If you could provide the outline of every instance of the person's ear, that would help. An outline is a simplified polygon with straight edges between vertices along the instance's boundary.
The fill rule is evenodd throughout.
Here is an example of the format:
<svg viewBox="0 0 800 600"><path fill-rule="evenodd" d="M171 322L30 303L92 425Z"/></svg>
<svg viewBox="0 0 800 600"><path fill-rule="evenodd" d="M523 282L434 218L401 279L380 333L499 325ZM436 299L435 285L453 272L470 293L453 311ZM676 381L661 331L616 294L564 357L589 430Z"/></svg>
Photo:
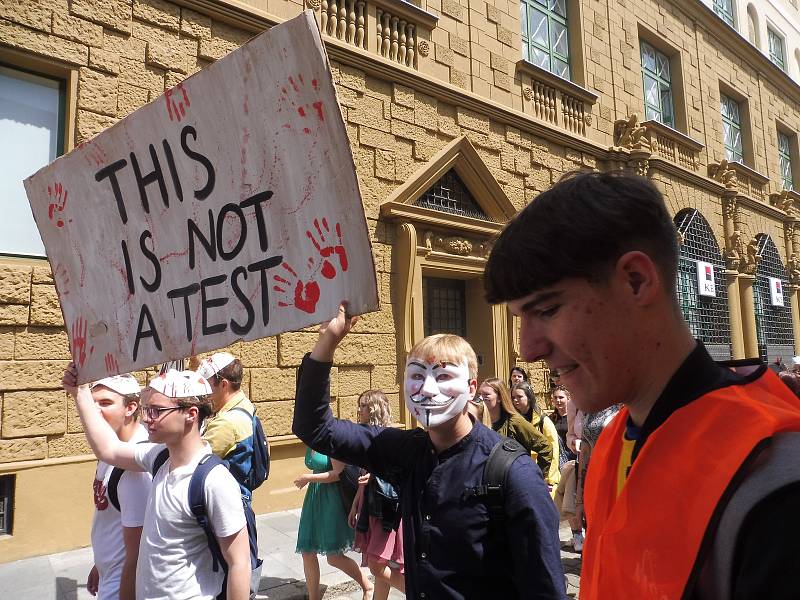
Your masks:
<svg viewBox="0 0 800 600"><path fill-rule="evenodd" d="M199 411L198 407L193 405L186 408L184 410L186 417L186 422L193 424L198 420L199 416Z"/></svg>
<svg viewBox="0 0 800 600"><path fill-rule="evenodd" d="M624 254L618 259L615 269L615 280L634 304L644 306L651 304L658 294L665 289L660 273L655 263L646 253L639 251L631 251Z"/></svg>
<svg viewBox="0 0 800 600"><path fill-rule="evenodd" d="M139 401L134 401L125 405L125 411L124 416L127 418L132 417L134 413L138 410L139 406Z"/></svg>
<svg viewBox="0 0 800 600"><path fill-rule="evenodd" d="M477 383L477 379L470 379L469 382L469 392L472 397L474 397L477 391L478 384Z"/></svg>

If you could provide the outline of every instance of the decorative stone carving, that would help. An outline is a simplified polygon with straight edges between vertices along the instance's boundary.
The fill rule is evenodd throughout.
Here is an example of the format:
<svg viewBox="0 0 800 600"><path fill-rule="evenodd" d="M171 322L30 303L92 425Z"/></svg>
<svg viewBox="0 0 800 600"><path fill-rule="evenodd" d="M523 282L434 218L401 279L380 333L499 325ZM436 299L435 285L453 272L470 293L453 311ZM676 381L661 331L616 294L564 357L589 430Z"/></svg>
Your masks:
<svg viewBox="0 0 800 600"><path fill-rule="evenodd" d="M584 116L584 121L587 126L591 126L592 124L592 116L590 113L586 113Z"/></svg>
<svg viewBox="0 0 800 600"><path fill-rule="evenodd" d="M646 158L639 158L630 161L629 166L634 173L639 176L644 177L648 177L649 167L649 160Z"/></svg>
<svg viewBox="0 0 800 600"><path fill-rule="evenodd" d="M435 251L458 256L473 256L481 258L487 258L490 250L490 243L483 241L477 241L465 237L455 236L443 236L437 233L429 231L424 235L424 245L428 253L429 252Z"/></svg>
<svg viewBox="0 0 800 600"><path fill-rule="evenodd" d="M737 206L735 198L723 198L722 206L723 210L723 215L724 219L731 221L733 223L735 221Z"/></svg>
<svg viewBox="0 0 800 600"><path fill-rule="evenodd" d="M417 50L419 55L423 57L427 57L429 55L430 49L429 43L425 40L419 40L417 44Z"/></svg>
<svg viewBox="0 0 800 600"><path fill-rule="evenodd" d="M728 160L724 159L717 163L712 163L708 165L708 176L722 184L728 189L732 189L736 188L738 183L736 173L734 169L729 166Z"/></svg>
<svg viewBox="0 0 800 600"><path fill-rule="evenodd" d="M789 282L793 285L800 285L800 260L795 253L792 253L788 261L787 268L789 275Z"/></svg>
<svg viewBox="0 0 800 600"><path fill-rule="evenodd" d="M306 0L306 6L316 11L320 8L321 4L321 0Z"/></svg>
<svg viewBox="0 0 800 600"><path fill-rule="evenodd" d="M788 215L793 216L796 214L794 200L791 196L788 190L784 190L778 193L773 193L769 196L771 204Z"/></svg>
<svg viewBox="0 0 800 600"><path fill-rule="evenodd" d="M747 256L747 245L744 241L744 237L741 231L735 230L728 240L728 246L725 252L724 257L728 270L738 271L742 270L742 259Z"/></svg>
<svg viewBox="0 0 800 600"><path fill-rule="evenodd" d="M526 100L531 101L533 98L533 92L532 88L528 86L524 86L523 89L523 95Z"/></svg>
<svg viewBox="0 0 800 600"><path fill-rule="evenodd" d="M677 243L679 248L683 246L685 242L685 237L684 233L681 232L676 230L676 237Z"/></svg>
<svg viewBox="0 0 800 600"><path fill-rule="evenodd" d="M758 242L756 239L752 239L747 245L746 250L746 256L742 268L743 272L750 275L755 275L758 264L761 258L758 254Z"/></svg>
<svg viewBox="0 0 800 600"><path fill-rule="evenodd" d="M633 150L650 150L650 144L646 137L647 129L638 123L638 115L634 113L626 119L616 120L614 128L614 138L616 146Z"/></svg>

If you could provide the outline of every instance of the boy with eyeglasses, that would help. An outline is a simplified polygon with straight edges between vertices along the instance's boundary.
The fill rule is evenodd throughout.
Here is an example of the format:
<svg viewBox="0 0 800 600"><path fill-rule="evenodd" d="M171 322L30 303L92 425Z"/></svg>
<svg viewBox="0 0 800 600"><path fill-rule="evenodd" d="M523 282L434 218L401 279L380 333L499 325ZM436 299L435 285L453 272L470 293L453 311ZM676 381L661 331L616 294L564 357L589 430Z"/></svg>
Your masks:
<svg viewBox="0 0 800 600"><path fill-rule="evenodd" d="M211 448L201 438L200 425L212 413L211 388L206 380L192 371L169 371L153 379L142 393L144 421L151 443L133 444L121 441L102 417L92 398L88 385L77 386L77 367L70 363L63 378L64 387L74 398L88 441L99 460L127 470L151 472L156 459L166 446L170 455L155 473L144 521L136 580L137 599L187 598L213 600L221 592L225 575L222 569L213 572L211 554L205 532L197 523L189 505L188 488L193 472L204 456L211 454ZM205 502L209 519L228 567L226 597L230 600L246 600L250 593L250 562L249 543L239 485L227 469L214 467L205 480Z"/></svg>

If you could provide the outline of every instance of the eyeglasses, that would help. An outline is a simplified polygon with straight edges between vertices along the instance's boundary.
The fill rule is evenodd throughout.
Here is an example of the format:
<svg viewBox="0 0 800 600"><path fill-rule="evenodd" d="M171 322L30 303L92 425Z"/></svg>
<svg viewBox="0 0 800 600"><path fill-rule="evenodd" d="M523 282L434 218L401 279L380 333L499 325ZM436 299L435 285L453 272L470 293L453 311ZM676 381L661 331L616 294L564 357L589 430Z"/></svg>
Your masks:
<svg viewBox="0 0 800 600"><path fill-rule="evenodd" d="M179 407L143 407L143 413L149 420L154 421L160 419L162 415L172 411L178 410L182 410L184 407L177 406Z"/></svg>

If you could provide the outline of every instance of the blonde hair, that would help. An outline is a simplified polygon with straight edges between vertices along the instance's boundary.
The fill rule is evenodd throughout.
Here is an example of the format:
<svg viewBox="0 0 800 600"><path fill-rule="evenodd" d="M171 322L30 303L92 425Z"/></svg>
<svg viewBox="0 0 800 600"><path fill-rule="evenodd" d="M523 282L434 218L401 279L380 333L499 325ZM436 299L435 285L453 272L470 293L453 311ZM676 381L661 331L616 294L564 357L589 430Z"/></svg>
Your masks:
<svg viewBox="0 0 800 600"><path fill-rule="evenodd" d="M363 405L369 410L369 417L368 424L374 426L389 426L391 422L391 411L388 399L382 390L367 390L360 395L357 402L359 408Z"/></svg>
<svg viewBox="0 0 800 600"><path fill-rule="evenodd" d="M500 399L501 410L508 415L519 414L511 400L509 389L506 383L502 380L498 378L488 378L481 383L479 387L488 386L492 388L499 397Z"/></svg>
<svg viewBox="0 0 800 600"><path fill-rule="evenodd" d="M459 336L451 334L437 334L426 337L416 344L409 353L409 358L420 358L428 362L437 362L446 361L459 365L466 359L470 379L475 379L477 375L477 358L474 350L466 340Z"/></svg>

